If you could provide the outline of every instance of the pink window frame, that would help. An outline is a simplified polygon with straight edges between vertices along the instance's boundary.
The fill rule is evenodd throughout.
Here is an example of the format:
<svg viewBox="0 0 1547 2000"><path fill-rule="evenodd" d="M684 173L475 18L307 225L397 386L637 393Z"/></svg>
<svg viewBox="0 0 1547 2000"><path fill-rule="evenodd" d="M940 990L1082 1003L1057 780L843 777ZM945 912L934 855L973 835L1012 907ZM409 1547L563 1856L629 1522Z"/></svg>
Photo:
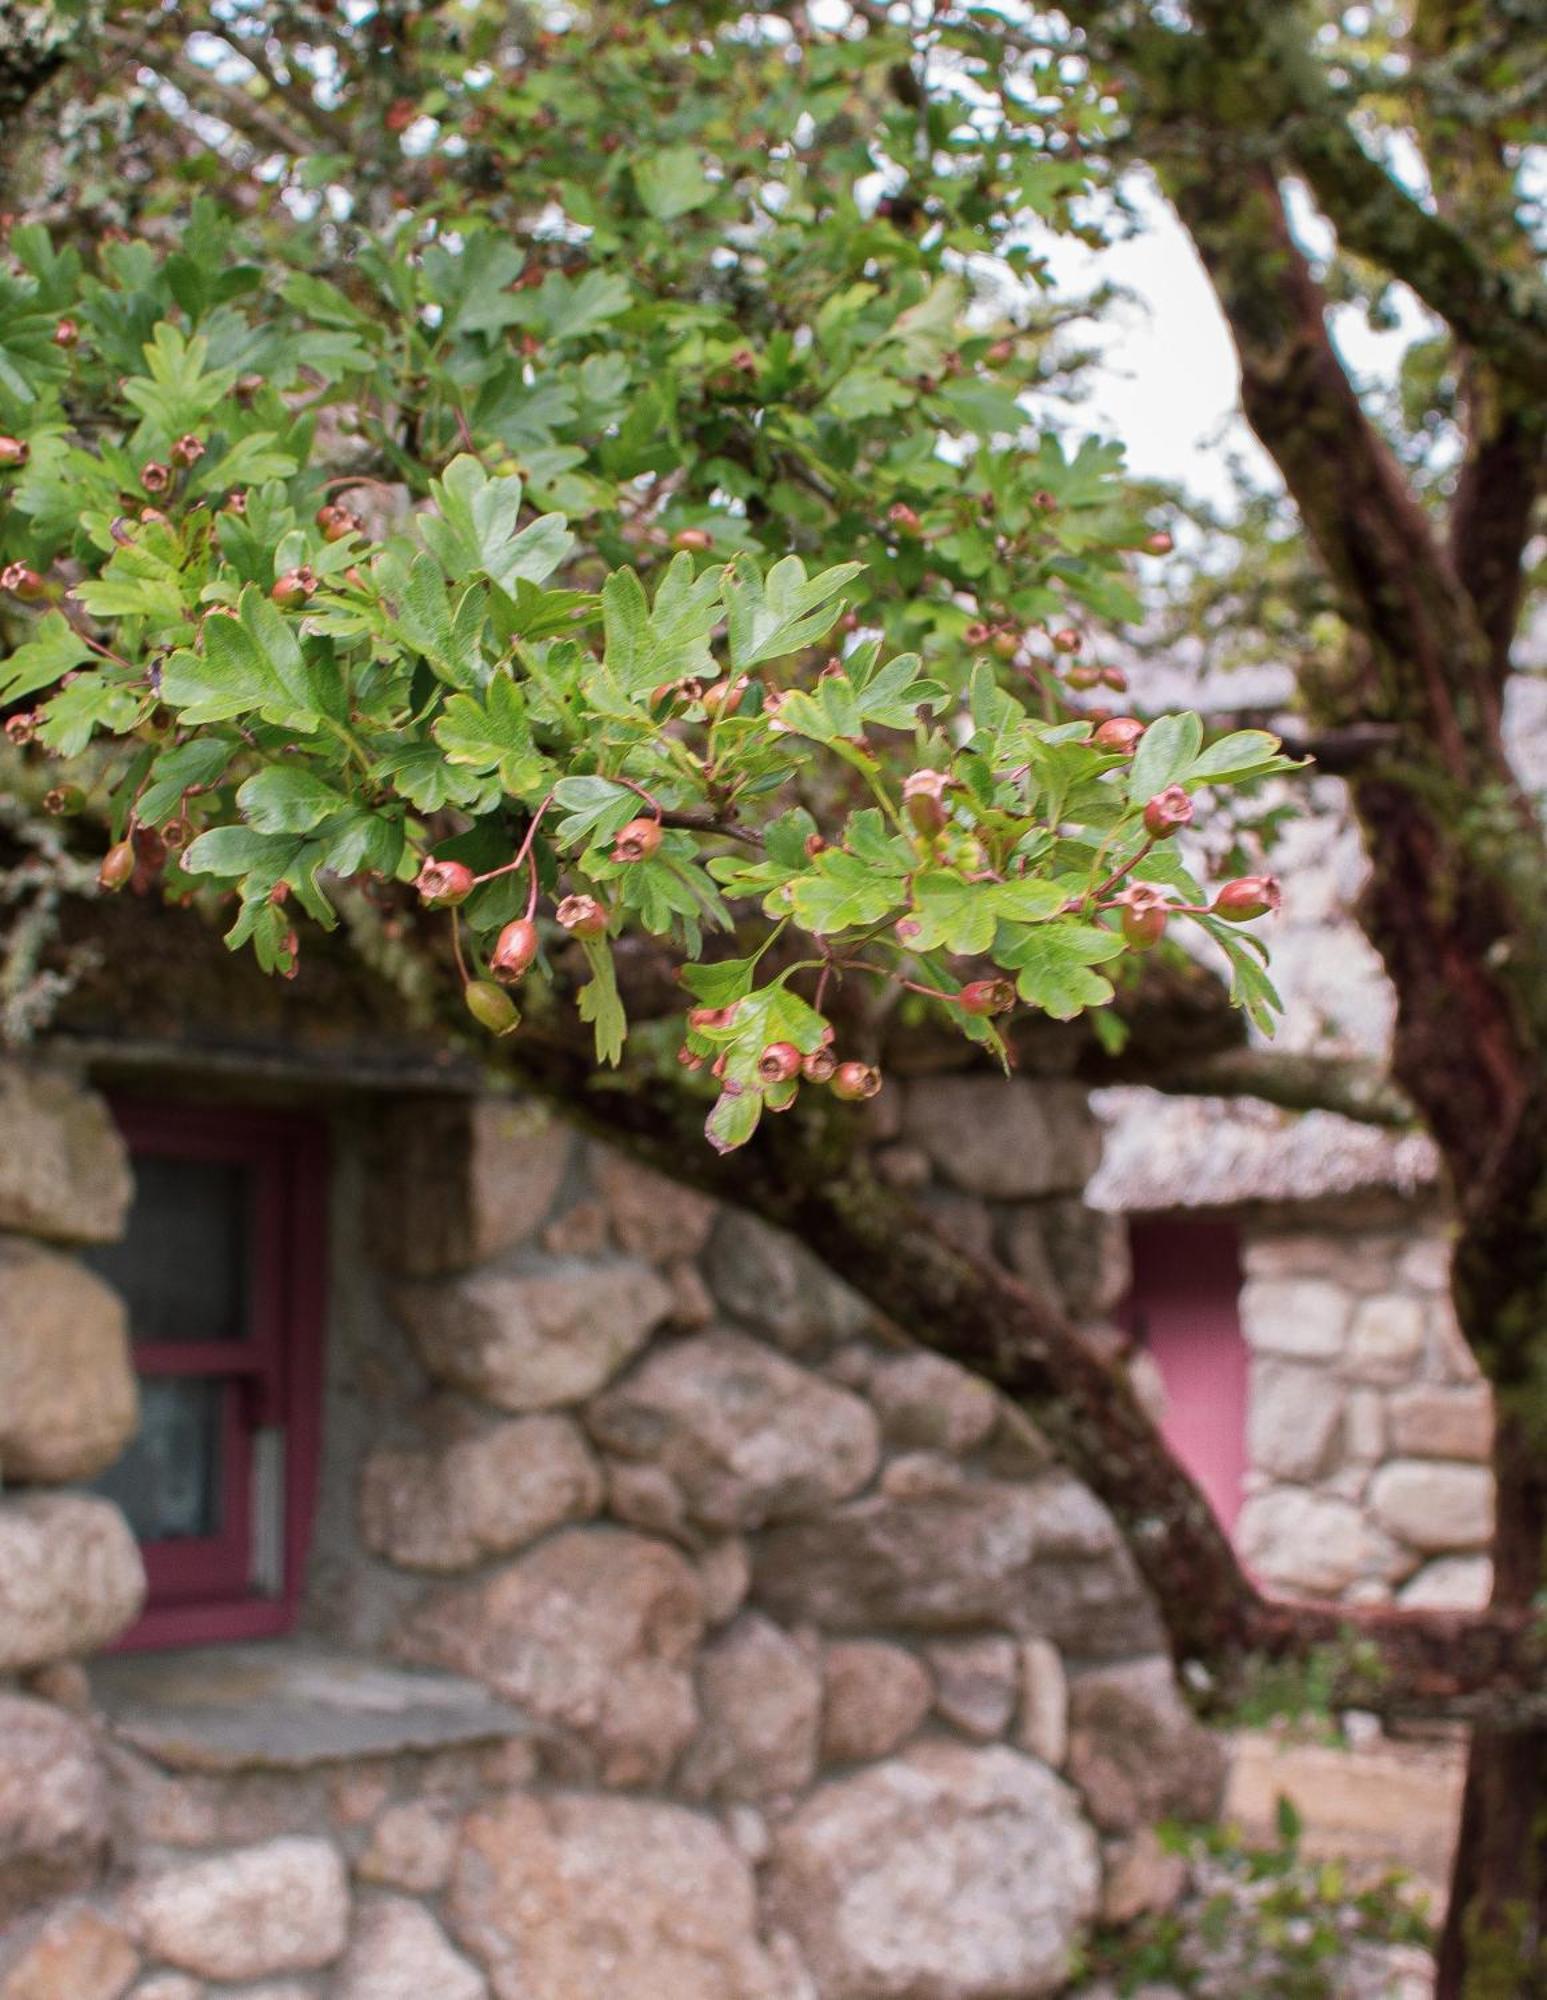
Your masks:
<svg viewBox="0 0 1547 2000"><path fill-rule="evenodd" d="M1148 1218L1131 1223L1132 1284L1124 1315L1130 1333L1154 1358L1166 1396L1160 1428L1173 1454L1203 1492L1226 1531L1233 1529L1243 1501L1247 1467L1248 1353L1240 1320L1241 1261L1238 1231L1229 1222L1181 1218Z"/></svg>
<svg viewBox="0 0 1547 2000"><path fill-rule="evenodd" d="M320 1125L304 1116L256 1108L194 1107L115 1097L112 1110L133 1155L238 1164L253 1169L248 1338L238 1341L135 1344L135 1367L142 1376L198 1375L227 1381L222 1435L222 1527L217 1535L144 1545L148 1588L147 1609L114 1650L143 1650L283 1635L296 1623L316 1500L326 1300L327 1143ZM254 1460L257 1432L271 1426L282 1433L280 1589L261 1594L251 1586Z"/></svg>

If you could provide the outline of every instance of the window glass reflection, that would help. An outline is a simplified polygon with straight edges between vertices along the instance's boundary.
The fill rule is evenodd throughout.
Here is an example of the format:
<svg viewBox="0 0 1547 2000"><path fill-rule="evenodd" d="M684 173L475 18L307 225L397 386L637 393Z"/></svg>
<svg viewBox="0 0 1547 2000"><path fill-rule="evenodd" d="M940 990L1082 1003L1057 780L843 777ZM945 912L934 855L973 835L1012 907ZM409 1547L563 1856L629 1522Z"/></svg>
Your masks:
<svg viewBox="0 0 1547 2000"><path fill-rule="evenodd" d="M145 1157L135 1160L136 1192L124 1240L92 1250L90 1262L126 1298L134 1341L144 1344L239 1340L247 1337L251 1170L243 1164Z"/></svg>
<svg viewBox="0 0 1547 2000"><path fill-rule="evenodd" d="M161 1378L141 1380L141 1430L125 1454L95 1482L95 1489L120 1505L137 1539L145 1543L216 1535L220 1529L221 1423L227 1384L208 1378Z"/></svg>

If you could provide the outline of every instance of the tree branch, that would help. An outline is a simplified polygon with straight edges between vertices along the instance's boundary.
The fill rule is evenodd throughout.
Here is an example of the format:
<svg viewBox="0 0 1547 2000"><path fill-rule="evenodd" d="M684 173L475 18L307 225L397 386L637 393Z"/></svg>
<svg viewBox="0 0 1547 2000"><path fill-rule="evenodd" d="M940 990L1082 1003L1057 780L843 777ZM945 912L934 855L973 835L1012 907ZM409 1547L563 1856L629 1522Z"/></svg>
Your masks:
<svg viewBox="0 0 1547 2000"><path fill-rule="evenodd" d="M181 50L165 48L125 29L109 26L102 29L102 44L143 68L154 71L196 111L204 110L250 143L269 146L295 159L304 159L311 150L309 143L281 120L265 102L235 85L227 84L187 58Z"/></svg>
<svg viewBox="0 0 1547 2000"><path fill-rule="evenodd" d="M1326 1110L1365 1124L1398 1130L1415 1128L1420 1122L1416 1108L1378 1063L1371 1061L1247 1047L1224 1051L1195 1062L1144 1072L1132 1079L1167 1094L1225 1097L1250 1097L1294 1111Z"/></svg>
<svg viewBox="0 0 1547 2000"><path fill-rule="evenodd" d="M1138 22L1125 0L1086 0L1067 9L1098 49L1120 64L1139 67L1151 92L1163 76L1175 116L1200 120L1219 134L1231 134L1241 164L1295 168L1303 175L1345 248L1402 281L1527 398L1547 398L1547 289L1532 269L1512 269L1492 258L1473 234L1419 203L1364 147L1320 59L1307 43L1304 15L1273 0L1195 0L1192 32L1159 28L1146 16Z"/></svg>
<svg viewBox="0 0 1547 2000"><path fill-rule="evenodd" d="M815 1092L782 1117L766 1120L752 1145L721 1159L701 1134L708 1099L670 1062L632 1053L624 1072L597 1071L588 1042L572 1039L570 993L529 1010L520 1036L453 1065L444 1060L461 1001L432 940L416 964L429 1014L414 1038L404 1034L402 993L368 968L364 942L342 932L308 947L309 1009L298 1013L297 995L226 952L198 912L101 901L71 906L66 939L95 938L114 973L74 994L65 1009L68 1045L85 1054L98 1036L105 1061L272 1071L313 1090L341 1073L370 1088L448 1090L516 1083L549 1101L561 1117L668 1174L789 1230L912 1340L983 1377L1025 1413L1066 1468L1108 1506L1151 1592L1178 1662L1195 1663L1220 1706L1246 1691L1254 1660L1330 1662L1339 1699L1392 1713L1481 1715L1547 1686L1541 1632L1509 1613L1478 1616L1268 1602L1250 1584L1210 1510L1133 1395L1123 1371L1104 1362L1055 1307L994 1264L946 1243L912 1201L871 1174L864 1114ZM139 1023L131 1044L120 1033L126 1017ZM661 979L661 1005L681 997Z"/></svg>

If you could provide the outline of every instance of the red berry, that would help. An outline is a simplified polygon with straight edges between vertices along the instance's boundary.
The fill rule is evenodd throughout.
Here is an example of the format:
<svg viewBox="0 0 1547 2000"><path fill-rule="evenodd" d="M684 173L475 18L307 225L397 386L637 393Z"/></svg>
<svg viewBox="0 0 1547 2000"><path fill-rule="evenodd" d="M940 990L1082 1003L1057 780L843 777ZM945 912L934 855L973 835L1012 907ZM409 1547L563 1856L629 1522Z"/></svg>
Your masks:
<svg viewBox="0 0 1547 2000"><path fill-rule="evenodd" d="M657 851L661 843L662 831L659 820L654 818L636 818L625 825L615 836L612 853L614 860L623 863L633 863L648 859Z"/></svg>
<svg viewBox="0 0 1547 2000"><path fill-rule="evenodd" d="M825 1083L833 1079L837 1066L836 1059L828 1048L823 1047L803 1057L800 1064L802 1076L814 1083Z"/></svg>
<svg viewBox="0 0 1547 2000"><path fill-rule="evenodd" d="M863 1101L878 1095L884 1081L878 1068L858 1061L848 1061L838 1065L832 1077L830 1086L835 1096L845 1101Z"/></svg>
<svg viewBox="0 0 1547 2000"><path fill-rule="evenodd" d="M1072 654L1079 651L1083 643L1081 634L1073 628L1062 628L1052 633L1052 643L1056 651L1065 654Z"/></svg>
<svg viewBox="0 0 1547 2000"><path fill-rule="evenodd" d="M992 978L970 982L961 988L956 996L956 1004L970 1015L981 1017L995 1016L1009 1011L1015 1003L1015 990L1009 981L1001 978Z"/></svg>
<svg viewBox="0 0 1547 2000"><path fill-rule="evenodd" d="M1167 531L1157 531L1146 538L1143 546L1148 553L1157 557L1169 554L1174 546L1173 538Z"/></svg>
<svg viewBox="0 0 1547 2000"><path fill-rule="evenodd" d="M596 938L605 934L608 922L606 911L596 899L588 895L568 895L560 901L555 912L557 923L570 934L583 938Z"/></svg>
<svg viewBox="0 0 1547 2000"><path fill-rule="evenodd" d="M705 688L699 698L708 718L712 721L734 714L745 695L749 684L748 677L742 676L735 679L722 679Z"/></svg>
<svg viewBox="0 0 1547 2000"><path fill-rule="evenodd" d="M1011 630L1002 628L994 634L991 643L991 649L997 657L1007 662L1014 660L1021 650L1021 640L1019 634Z"/></svg>
<svg viewBox="0 0 1547 2000"><path fill-rule="evenodd" d="M1108 665L1099 670L1099 679L1104 685L1119 693L1127 691L1129 684L1127 673L1120 667Z"/></svg>
<svg viewBox="0 0 1547 2000"><path fill-rule="evenodd" d="M678 551L699 552L709 551L713 544L713 536L703 528L685 527L675 532L671 538L671 546Z"/></svg>
<svg viewBox="0 0 1547 2000"><path fill-rule="evenodd" d="M6 739L15 747L24 747L35 740L40 717L36 710L23 710L12 714L6 718L3 726Z"/></svg>
<svg viewBox="0 0 1547 2000"><path fill-rule="evenodd" d="M270 591L271 600L281 609L296 609L304 605L318 587L318 579L310 566L303 565L279 576Z"/></svg>
<svg viewBox="0 0 1547 2000"><path fill-rule="evenodd" d="M417 105L411 100L404 98L394 99L388 106L382 119L389 133L400 134L414 123L419 114Z"/></svg>
<svg viewBox="0 0 1547 2000"><path fill-rule="evenodd" d="M734 1007L695 1007L689 1011L686 1018L689 1028L701 1032L719 1029L729 1024L735 1011Z"/></svg>
<svg viewBox="0 0 1547 2000"><path fill-rule="evenodd" d="M1152 885L1139 883L1123 891L1117 899L1122 906L1121 928L1126 941L1136 949L1147 949L1158 943L1165 931L1169 910L1165 893Z"/></svg>
<svg viewBox="0 0 1547 2000"><path fill-rule="evenodd" d="M318 509L314 518L326 541L332 543L343 539L351 533L359 533L363 525L359 517L346 507L336 504L328 504Z"/></svg>
<svg viewBox="0 0 1547 2000"><path fill-rule="evenodd" d="M43 577L36 571L22 562L13 562L0 571L0 587L24 602L34 602L45 596L46 586Z"/></svg>
<svg viewBox="0 0 1547 2000"><path fill-rule="evenodd" d="M190 467L206 454L206 445L195 435L190 433L177 438L171 449L171 456L176 463L184 467Z"/></svg>
<svg viewBox="0 0 1547 2000"><path fill-rule="evenodd" d="M71 318L65 317L58 320L52 337L55 345L65 349L73 348L78 342L80 337L79 324Z"/></svg>
<svg viewBox="0 0 1547 2000"><path fill-rule="evenodd" d="M494 1034L503 1036L513 1031L519 1024L520 1016L515 1004L501 987L489 981L477 980L469 983L464 989L464 1000L468 1010L480 1024Z"/></svg>
<svg viewBox="0 0 1547 2000"><path fill-rule="evenodd" d="M19 468L26 465L30 457L30 446L27 442L8 435L0 435L0 468Z"/></svg>
<svg viewBox="0 0 1547 2000"><path fill-rule="evenodd" d="M475 885L475 878L472 869L459 861L426 859L422 865L415 882L415 887L423 901L430 907L447 907L459 904L470 895Z"/></svg>
<svg viewBox="0 0 1547 2000"><path fill-rule="evenodd" d="M1094 746L1102 750L1130 756L1145 732L1145 725L1134 717L1116 716L1101 722L1093 732L1091 740Z"/></svg>
<svg viewBox="0 0 1547 2000"><path fill-rule="evenodd" d="M149 461L141 468L139 476L140 482L145 491L155 494L165 493L171 485L172 475L169 467L161 462Z"/></svg>
<svg viewBox="0 0 1547 2000"><path fill-rule="evenodd" d="M517 982L528 970L538 953L539 941L536 925L528 918L520 918L507 923L500 932L490 959L491 969L498 980L507 984Z"/></svg>
<svg viewBox="0 0 1547 2000"><path fill-rule="evenodd" d="M919 532L922 525L920 517L914 509L905 502L897 502L888 508L887 520L901 532L912 535Z"/></svg>
<svg viewBox="0 0 1547 2000"><path fill-rule="evenodd" d="M944 797L952 782L950 775L934 770L926 769L913 772L904 780L902 789L905 811L916 831L926 837L933 837L945 830L949 817Z"/></svg>
<svg viewBox="0 0 1547 2000"><path fill-rule="evenodd" d="M1084 665L1076 665L1069 668L1063 677L1066 685L1073 690L1083 692L1092 689L1101 684L1102 674L1100 668Z"/></svg>
<svg viewBox="0 0 1547 2000"><path fill-rule="evenodd" d="M969 624L965 629L962 636L965 644L975 647L987 643L993 635L993 628L986 622L979 620Z"/></svg>
<svg viewBox="0 0 1547 2000"><path fill-rule="evenodd" d="M111 846L100 863L97 877L99 886L104 891L113 892L123 888L133 876L136 865L136 856L133 840L124 839Z"/></svg>
<svg viewBox="0 0 1547 2000"><path fill-rule="evenodd" d="M1249 876L1230 881L1219 890L1211 907L1215 914L1230 921L1247 921L1277 911L1281 903L1281 890L1277 879L1271 876Z"/></svg>
<svg viewBox="0 0 1547 2000"><path fill-rule="evenodd" d="M85 802L85 794L77 785L52 788L45 794L42 802L45 812L55 816L72 814L80 811Z"/></svg>
<svg viewBox="0 0 1547 2000"><path fill-rule="evenodd" d="M767 1046L759 1056L756 1067L759 1080L765 1086L773 1086L787 1082L801 1073L802 1054L792 1043L776 1042Z"/></svg>
<svg viewBox="0 0 1547 2000"><path fill-rule="evenodd" d="M1162 838L1191 822L1194 816L1193 802L1181 785L1172 785L1150 799L1144 807L1143 824L1152 838Z"/></svg>

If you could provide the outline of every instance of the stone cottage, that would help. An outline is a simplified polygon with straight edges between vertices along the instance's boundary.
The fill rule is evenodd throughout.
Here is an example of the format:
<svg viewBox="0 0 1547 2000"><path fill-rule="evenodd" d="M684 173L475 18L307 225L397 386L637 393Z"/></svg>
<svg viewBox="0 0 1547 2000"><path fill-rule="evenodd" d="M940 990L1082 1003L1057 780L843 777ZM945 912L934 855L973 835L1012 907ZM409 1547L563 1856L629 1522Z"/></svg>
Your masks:
<svg viewBox="0 0 1547 2000"><path fill-rule="evenodd" d="M234 1065L217 1050L59 1039L47 1055L0 1070L0 1995L5 2000L409 2000L884 2000L976 2000L1059 1991L1085 1926L1176 1892L1152 1823L1217 1810L1224 1759L1175 1690L1155 1613L1106 1513L988 1388L900 1341L794 1244L512 1104L421 1072L365 1081L301 1053ZM877 1141L957 1219L1011 1254L1054 1260L1090 1293L1111 1224L1080 1201L1099 1140L1082 1091L1061 1078L1029 1079L959 1115L993 1080L931 1078L890 1094ZM962 1145L995 1106L992 1156Z"/></svg>
<svg viewBox="0 0 1547 2000"><path fill-rule="evenodd" d="M1155 1611L1105 1511L987 1387L907 1345L792 1242L577 1137L404 1036L393 1005L313 994L301 1026L287 991L225 961L209 980L173 913L166 952L107 939L112 978L72 1002L42 1052L0 1066L0 2000L425 2000L1016 2000L1062 1990L1084 1929L1168 1900L1180 1878L1152 1826L1218 1810L1225 1759L1175 1689ZM1445 1221L1427 1148L1327 1119L1085 1088L1056 1040L1041 1074L899 1074L873 1108L877 1166L968 1244L1055 1291L1092 1339L1126 1352L1250 1562L1269 1582L1322 1594L1470 1603L1486 1586L1488 1408L1444 1304Z"/></svg>

